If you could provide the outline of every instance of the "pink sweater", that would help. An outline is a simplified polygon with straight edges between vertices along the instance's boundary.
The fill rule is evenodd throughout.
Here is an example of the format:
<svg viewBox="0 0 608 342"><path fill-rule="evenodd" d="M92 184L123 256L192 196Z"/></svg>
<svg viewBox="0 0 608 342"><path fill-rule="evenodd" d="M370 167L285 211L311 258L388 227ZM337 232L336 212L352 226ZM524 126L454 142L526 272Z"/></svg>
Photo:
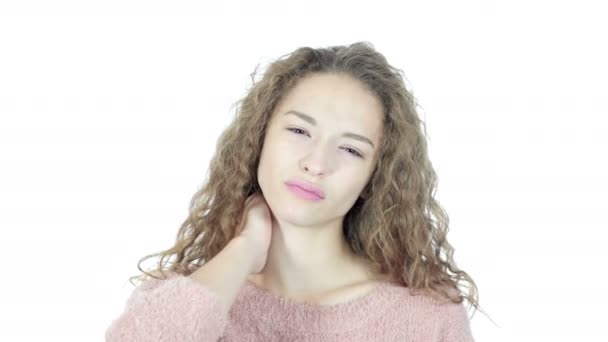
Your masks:
<svg viewBox="0 0 608 342"><path fill-rule="evenodd" d="M246 280L228 314L224 314L218 296L206 287L185 276L170 272L170 277L164 280L150 279L134 289L121 315L112 321L105 334L106 341L259 341L360 341L465 342L474 341L464 303L441 305L422 295L411 296L406 288L389 282L380 283L373 291L352 301L329 306L298 302L275 294Z"/></svg>

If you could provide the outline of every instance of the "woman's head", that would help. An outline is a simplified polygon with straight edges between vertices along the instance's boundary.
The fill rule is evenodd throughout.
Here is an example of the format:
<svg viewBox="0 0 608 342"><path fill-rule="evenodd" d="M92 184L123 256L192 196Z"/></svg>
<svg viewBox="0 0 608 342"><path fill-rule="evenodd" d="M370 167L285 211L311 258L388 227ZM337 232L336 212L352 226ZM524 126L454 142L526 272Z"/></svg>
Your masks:
<svg viewBox="0 0 608 342"><path fill-rule="evenodd" d="M276 216L289 221L298 226L309 226L322 225L330 221L342 221L368 182L376 164L375 159L381 144L384 109L379 99L359 81L346 73L321 72L302 76L291 90L283 95L271 114L266 129L257 171L258 182L267 202ZM320 200L303 199L293 193L287 186L293 182L302 182L315 187L322 192Z"/></svg>
<svg viewBox="0 0 608 342"><path fill-rule="evenodd" d="M433 197L437 178L428 157L424 124L418 116L413 95L406 89L403 72L389 65L386 59L368 43L360 42L347 46L336 46L316 49L308 47L300 48L276 60L268 66L261 79L253 83L245 97L237 102L238 108L234 120L220 136L204 186L193 195L189 215L180 228L175 245L166 251L144 257L140 262L150 257L160 255L158 269L187 274L215 256L235 236L244 202L254 192L263 191L270 207L303 222L307 220L301 212L287 212L278 199L286 195L284 182L297 180L315 184L325 192L326 199L308 205L321 210L320 220L342 215L344 236L355 253L368 259L390 277L413 290L422 290L460 302L466 297L477 309L476 286L466 272L458 269L452 259L453 249L446 239L448 217ZM458 295L457 281L469 282L471 293L467 296ZM342 135L346 131L369 139L372 146L360 139ZM173 262L165 268L163 260L171 257Z"/></svg>

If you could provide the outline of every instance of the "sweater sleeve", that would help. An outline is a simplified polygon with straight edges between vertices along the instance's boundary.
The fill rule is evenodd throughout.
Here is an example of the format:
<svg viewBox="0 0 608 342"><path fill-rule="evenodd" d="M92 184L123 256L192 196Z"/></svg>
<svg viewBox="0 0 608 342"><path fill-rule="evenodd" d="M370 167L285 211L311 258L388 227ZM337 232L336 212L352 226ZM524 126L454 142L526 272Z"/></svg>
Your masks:
<svg viewBox="0 0 608 342"><path fill-rule="evenodd" d="M459 304L454 303L450 303L444 306L441 312L441 322L439 334L440 335L439 342L475 342L474 338L472 334L470 323L464 302Z"/></svg>
<svg viewBox="0 0 608 342"><path fill-rule="evenodd" d="M222 335L228 320L228 315L224 313L219 297L210 290L186 276L171 273L169 277L163 280L151 278L145 281L136 288L128 299L124 310L118 318L114 319L105 332L105 338L107 342L139 341L195 341L216 342Z"/></svg>

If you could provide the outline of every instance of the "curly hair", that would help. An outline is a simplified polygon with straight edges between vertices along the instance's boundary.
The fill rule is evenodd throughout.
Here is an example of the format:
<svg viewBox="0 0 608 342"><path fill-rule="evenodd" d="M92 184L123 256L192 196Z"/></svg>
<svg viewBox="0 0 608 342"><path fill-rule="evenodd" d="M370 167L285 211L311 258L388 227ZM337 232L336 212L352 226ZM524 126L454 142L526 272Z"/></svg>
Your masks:
<svg viewBox="0 0 608 342"><path fill-rule="evenodd" d="M252 84L246 95L235 103L237 107L234 120L220 136L203 185L192 197L188 216L179 229L174 246L161 252L145 256L138 262L138 269L149 276L157 278L141 268L140 264L148 258L160 256L154 273L175 272L179 274L188 275L217 254L237 235L236 231L246 199L259 189L257 170L267 125L275 106L302 77L315 73L338 73L350 75L357 79L381 100L384 108L383 137L372 175L360 196L344 218L343 234L354 252L366 258L382 272L409 289L412 294L423 293L455 303L462 303L465 298L479 311L477 285L465 271L459 269L453 259L454 249L446 239L449 219L446 213L433 196L437 185L437 176L428 157L425 123L418 117L416 100L405 85L403 71L391 66L383 55L377 52L371 43L363 41L346 46L334 46L323 48L302 47L273 61L266 69L261 80L254 81L259 63L251 75ZM459 288L459 281L468 284L468 294Z"/></svg>

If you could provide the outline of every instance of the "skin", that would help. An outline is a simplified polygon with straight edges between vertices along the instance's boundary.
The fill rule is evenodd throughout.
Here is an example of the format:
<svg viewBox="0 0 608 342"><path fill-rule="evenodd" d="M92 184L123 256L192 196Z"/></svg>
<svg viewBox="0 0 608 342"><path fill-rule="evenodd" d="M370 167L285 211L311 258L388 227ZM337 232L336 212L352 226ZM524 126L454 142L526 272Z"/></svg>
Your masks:
<svg viewBox="0 0 608 342"><path fill-rule="evenodd" d="M368 182L375 167L375 159L382 137L383 106L377 97L363 86L358 80L343 74L314 74L301 79L291 91L277 104L267 128L258 170L258 179L265 200L271 212L272 234L265 265L259 273L249 275L248 280L275 293L298 300L327 304L337 303L362 294L384 277L373 272L368 261L355 255L343 237L342 229L344 217L353 205ZM325 192L325 199L316 202L300 198L288 190L284 182L295 179L314 184ZM345 132L352 132L368 138L374 146L358 140L341 136ZM317 121L314 125L297 115L284 113L292 110L309 116Z"/></svg>

